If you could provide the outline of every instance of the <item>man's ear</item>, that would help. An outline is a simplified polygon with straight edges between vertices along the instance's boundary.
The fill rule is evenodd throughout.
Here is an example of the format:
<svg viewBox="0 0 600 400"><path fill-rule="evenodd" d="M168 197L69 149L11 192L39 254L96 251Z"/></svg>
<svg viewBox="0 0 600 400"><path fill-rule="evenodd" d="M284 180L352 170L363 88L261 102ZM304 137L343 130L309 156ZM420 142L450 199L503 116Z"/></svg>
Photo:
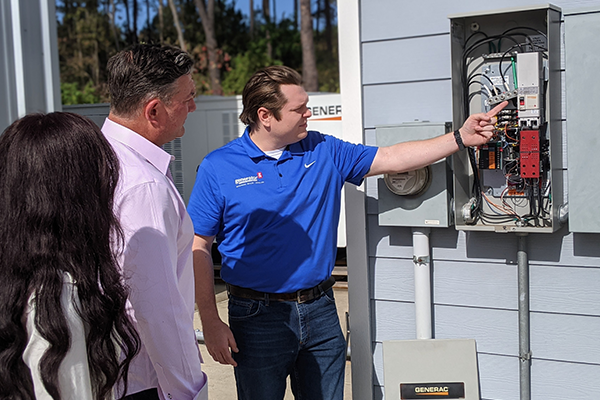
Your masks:
<svg viewBox="0 0 600 400"><path fill-rule="evenodd" d="M269 128L271 124L271 121L273 117L273 114L269 110L264 107L260 107L257 111L258 122L260 122L265 128Z"/></svg>
<svg viewBox="0 0 600 400"><path fill-rule="evenodd" d="M145 105L143 110L145 119L155 128L159 127L163 125L164 113L165 113L164 104L158 99L156 98L151 100Z"/></svg>

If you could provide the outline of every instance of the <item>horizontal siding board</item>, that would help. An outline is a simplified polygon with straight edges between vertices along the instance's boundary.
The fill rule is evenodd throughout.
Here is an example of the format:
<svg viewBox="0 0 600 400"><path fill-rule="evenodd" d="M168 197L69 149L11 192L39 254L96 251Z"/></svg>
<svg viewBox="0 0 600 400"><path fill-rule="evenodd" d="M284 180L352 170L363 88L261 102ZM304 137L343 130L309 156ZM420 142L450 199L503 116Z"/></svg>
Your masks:
<svg viewBox="0 0 600 400"><path fill-rule="evenodd" d="M383 346L381 342L376 342L374 345L373 359L374 363L374 384L377 386L384 386L384 377L383 354Z"/></svg>
<svg viewBox="0 0 600 400"><path fill-rule="evenodd" d="M579 364L538 360L533 359L531 370L531 400L554 400L577 399L598 399L600 391L600 365L595 365Z"/></svg>
<svg viewBox="0 0 600 400"><path fill-rule="evenodd" d="M475 0L449 1L424 1L408 3L396 0L361 1L361 26L362 40L366 41L443 33L448 33L450 29L448 15L461 13L494 10L499 8L518 7L523 6L523 1L515 0L506 0L500 4L496 2ZM530 4L538 4L531 1Z"/></svg>
<svg viewBox="0 0 600 400"><path fill-rule="evenodd" d="M433 281L434 293L433 297L436 304L447 304L482 307L511 309L516 310L518 306L517 269L515 265L497 264L486 263L486 264L462 262L435 261L433 268Z"/></svg>
<svg viewBox="0 0 600 400"><path fill-rule="evenodd" d="M480 385L480 396L482 400L519 399L519 359L516 357L503 356L483 353L479 352L478 358Z"/></svg>
<svg viewBox="0 0 600 400"><path fill-rule="evenodd" d="M374 299L383 300L414 302L414 265L412 260L402 259L377 258L370 261L371 265L372 278L374 283L373 295Z"/></svg>
<svg viewBox="0 0 600 400"><path fill-rule="evenodd" d="M424 121L452 121L451 106L451 82L449 78L448 80L416 82L368 86L363 86L364 110L364 128L371 128L384 125L393 125L417 120Z"/></svg>
<svg viewBox="0 0 600 400"><path fill-rule="evenodd" d="M558 267L530 266L530 306L532 311L550 312L572 314L582 314L600 317L600 268Z"/></svg>
<svg viewBox="0 0 600 400"><path fill-rule="evenodd" d="M477 348L479 352L516 356L518 352L518 315L517 311L438 305L434 305L435 338L443 339L471 338L477 340Z"/></svg>
<svg viewBox="0 0 600 400"><path fill-rule="evenodd" d="M416 340L415 311L414 303L406 302L383 301L375 300L374 305L375 314L374 317L374 333L373 337L375 341L380 342L387 340Z"/></svg>
<svg viewBox="0 0 600 400"><path fill-rule="evenodd" d="M568 233L568 226L563 226L560 230L550 235L530 235L528 241L528 251L531 264L575 266L584 267L600 267L600 234L580 234Z"/></svg>
<svg viewBox="0 0 600 400"><path fill-rule="evenodd" d="M449 35L445 34L438 36L422 37L382 42L364 43L362 56L363 62L363 84L379 84L383 83L415 81L438 79L448 79L451 75L451 69Z"/></svg>
<svg viewBox="0 0 600 400"><path fill-rule="evenodd" d="M538 313L531 313L530 331L531 335L531 349L533 357L553 360L600 364L600 350L598 334L600 330L600 317L596 317L573 315Z"/></svg>
<svg viewBox="0 0 600 400"><path fill-rule="evenodd" d="M412 242L412 233L410 228L402 227L379 226L377 215L367 215L367 226L369 238L368 251L368 255L372 256L392 258L407 258L412 260L413 255Z"/></svg>

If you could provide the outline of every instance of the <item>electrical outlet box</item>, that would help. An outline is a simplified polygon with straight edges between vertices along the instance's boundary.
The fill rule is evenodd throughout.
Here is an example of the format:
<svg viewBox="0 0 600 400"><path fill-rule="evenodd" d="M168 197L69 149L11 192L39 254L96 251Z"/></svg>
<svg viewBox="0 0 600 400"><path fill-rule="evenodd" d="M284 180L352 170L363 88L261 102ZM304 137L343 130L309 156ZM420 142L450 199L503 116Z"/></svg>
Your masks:
<svg viewBox="0 0 600 400"><path fill-rule="evenodd" d="M450 205L452 190L450 159L443 159L422 170L412 171L402 174L391 174L378 179L378 190L379 224L383 226L433 227L447 227L452 225L452 218ZM392 126L384 126L376 127L376 140L377 146L382 147L408 141L428 139L445 134L451 130L451 124L440 122L413 122ZM397 193L409 193L405 195Z"/></svg>
<svg viewBox="0 0 600 400"><path fill-rule="evenodd" d="M453 156L455 223L456 229L504 232L528 232L551 233L560 228L559 211L562 206L563 192L561 84L561 44L560 35L561 9L551 5L450 16L451 28L452 81L453 97L453 126L460 127L471 114L488 111L503 101L508 101L508 105L498 113L493 138L485 145L460 151Z"/></svg>

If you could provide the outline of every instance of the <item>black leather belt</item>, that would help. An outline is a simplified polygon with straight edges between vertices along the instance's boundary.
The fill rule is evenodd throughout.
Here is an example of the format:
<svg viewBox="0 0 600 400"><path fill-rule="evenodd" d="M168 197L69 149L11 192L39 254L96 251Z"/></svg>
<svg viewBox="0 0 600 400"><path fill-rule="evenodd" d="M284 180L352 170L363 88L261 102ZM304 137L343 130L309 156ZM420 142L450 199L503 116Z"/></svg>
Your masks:
<svg viewBox="0 0 600 400"><path fill-rule="evenodd" d="M229 284L227 284L228 293L234 296L251 299L258 300L285 301L295 301L299 303L307 302L319 298L335 284L335 278L332 276L313 287L297 291L292 293L270 293L262 292Z"/></svg>

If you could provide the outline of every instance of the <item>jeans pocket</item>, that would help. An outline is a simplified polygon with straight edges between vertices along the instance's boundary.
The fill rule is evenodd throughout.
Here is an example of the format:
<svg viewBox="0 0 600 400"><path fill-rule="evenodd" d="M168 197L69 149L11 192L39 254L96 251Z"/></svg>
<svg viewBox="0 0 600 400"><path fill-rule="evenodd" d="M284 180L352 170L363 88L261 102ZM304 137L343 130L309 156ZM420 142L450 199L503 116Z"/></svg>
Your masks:
<svg viewBox="0 0 600 400"><path fill-rule="evenodd" d="M330 303L335 303L334 292L332 288L331 288L324 292L323 298L324 297Z"/></svg>
<svg viewBox="0 0 600 400"><path fill-rule="evenodd" d="M229 318L234 319L242 319L254 317L260 313L262 306L262 302L258 300L249 299L232 296L230 296L228 306L229 314Z"/></svg>

